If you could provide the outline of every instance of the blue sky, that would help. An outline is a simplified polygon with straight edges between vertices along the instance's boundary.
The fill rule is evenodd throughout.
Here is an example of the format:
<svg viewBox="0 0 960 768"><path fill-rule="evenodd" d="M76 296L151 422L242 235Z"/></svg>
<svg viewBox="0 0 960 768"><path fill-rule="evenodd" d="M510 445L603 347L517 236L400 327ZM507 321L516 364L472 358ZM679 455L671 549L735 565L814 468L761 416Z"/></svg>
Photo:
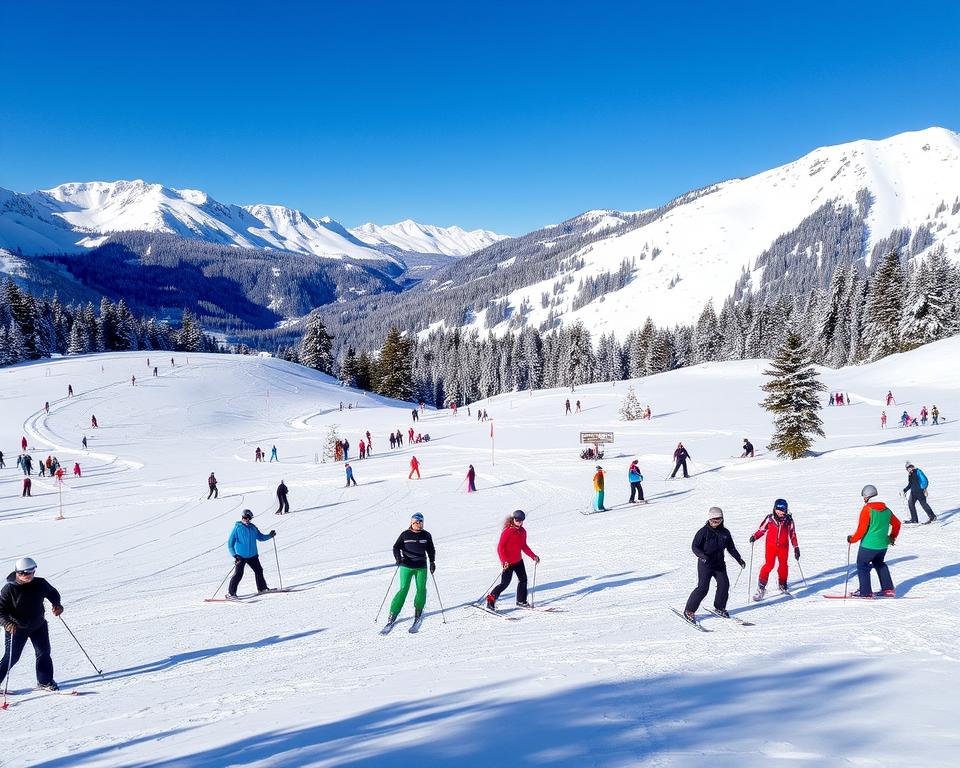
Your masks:
<svg viewBox="0 0 960 768"><path fill-rule="evenodd" d="M385 224L404 218L519 234L594 207L631 210L654 206L692 188L785 163L818 146L939 125L960 131L960 3L806 3L704 2L646 3L283 2L56 2L1 3L0 186L25 192L67 181L137 178L205 190L223 202L283 204L354 225L370 220Z"/></svg>

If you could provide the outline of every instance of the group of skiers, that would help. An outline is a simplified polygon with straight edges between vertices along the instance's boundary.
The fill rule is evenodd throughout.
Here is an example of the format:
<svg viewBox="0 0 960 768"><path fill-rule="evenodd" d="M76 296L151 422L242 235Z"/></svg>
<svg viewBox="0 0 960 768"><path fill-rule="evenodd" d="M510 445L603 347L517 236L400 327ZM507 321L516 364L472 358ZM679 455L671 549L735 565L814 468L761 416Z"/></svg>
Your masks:
<svg viewBox="0 0 960 768"><path fill-rule="evenodd" d="M258 446L255 451L255 462L264 462L265 452ZM273 445L270 452L269 463L276 461L279 462L278 453L276 445Z"/></svg>
<svg viewBox="0 0 960 768"><path fill-rule="evenodd" d="M927 408L924 404L919 413L919 420L917 416L911 416L907 410L903 411L900 418L899 423L901 427L916 426L927 426L928 419L932 418L932 425L938 425L941 415L938 407L935 404L929 412ZM881 416L881 428L885 428L887 421L886 411L882 411Z"/></svg>
<svg viewBox="0 0 960 768"><path fill-rule="evenodd" d="M852 403L849 393L845 395L843 392L831 392L829 396L828 403L829 406L835 406L851 405Z"/></svg>

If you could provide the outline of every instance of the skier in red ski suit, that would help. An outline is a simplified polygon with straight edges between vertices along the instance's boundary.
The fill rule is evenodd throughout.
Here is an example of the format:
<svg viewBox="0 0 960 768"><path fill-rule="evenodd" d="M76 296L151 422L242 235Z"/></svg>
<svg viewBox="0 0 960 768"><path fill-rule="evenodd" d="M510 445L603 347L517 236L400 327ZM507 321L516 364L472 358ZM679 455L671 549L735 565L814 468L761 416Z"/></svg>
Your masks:
<svg viewBox="0 0 960 768"><path fill-rule="evenodd" d="M788 512L788 502L783 499L776 499L773 512L765 517L758 529L749 539L752 544L762 536L766 536L765 561L759 572L758 589L753 600L761 600L764 595L768 578L776 562L780 561L777 569L780 592L787 592L789 545L793 546L796 559L799 560L800 553L793 518Z"/></svg>

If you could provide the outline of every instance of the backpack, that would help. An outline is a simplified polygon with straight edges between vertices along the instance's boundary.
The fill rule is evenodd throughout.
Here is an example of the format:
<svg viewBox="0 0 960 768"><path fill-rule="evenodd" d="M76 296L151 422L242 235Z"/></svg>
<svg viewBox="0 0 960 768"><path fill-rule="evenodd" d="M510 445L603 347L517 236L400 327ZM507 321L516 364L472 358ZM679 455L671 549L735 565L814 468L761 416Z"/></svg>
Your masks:
<svg viewBox="0 0 960 768"><path fill-rule="evenodd" d="M928 479L924 473L918 468L915 470L917 475L919 484L921 490L925 490L928 486Z"/></svg>

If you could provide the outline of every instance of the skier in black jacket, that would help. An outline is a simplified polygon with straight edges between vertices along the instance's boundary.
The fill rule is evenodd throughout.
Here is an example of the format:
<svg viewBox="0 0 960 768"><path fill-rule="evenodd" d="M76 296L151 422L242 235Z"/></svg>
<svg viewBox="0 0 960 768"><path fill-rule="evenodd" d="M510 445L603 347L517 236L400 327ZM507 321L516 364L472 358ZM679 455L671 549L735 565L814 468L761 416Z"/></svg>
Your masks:
<svg viewBox="0 0 960 768"><path fill-rule="evenodd" d="M687 465L687 459L692 459L692 458L682 443L679 443L673 455L675 462L675 467L670 477L671 479L675 477L682 465L684 479L689 477Z"/></svg>
<svg viewBox="0 0 960 768"><path fill-rule="evenodd" d="M54 679L48 626L45 616L44 599L51 601L53 616L60 616L63 609L58 591L42 578L35 577L36 563L28 556L17 561L15 571L8 575L6 584L0 590L0 623L5 631L5 653L0 665L0 680L5 680L10 668L16 664L28 640L32 642L36 656L36 672L38 688L53 691L60 689Z"/></svg>
<svg viewBox="0 0 960 768"><path fill-rule="evenodd" d="M290 512L289 503L287 499L288 489L283 480L282 479L277 488L277 494L279 505L276 514L280 515Z"/></svg>
<svg viewBox="0 0 960 768"><path fill-rule="evenodd" d="M410 586L411 580L415 578L417 587L414 603L416 620L420 619L426 600L426 587L428 559L430 572L435 572L435 548L431 534L423 529L424 518L421 513L415 513L411 518L410 527L402 532L394 544L393 552L400 576L400 588L392 600L387 623L392 624L396 619L405 602Z"/></svg>
<svg viewBox="0 0 960 768"><path fill-rule="evenodd" d="M746 564L734 545L731 533L723 524L723 511L718 507L711 507L706 525L698 531L692 542L692 551L698 558L698 585L691 593L687 601L684 613L688 619L693 620L696 612L708 591L711 579L715 579L717 583L714 606L720 616L729 617L726 608L729 591L729 582L724 557L726 549L743 569Z"/></svg>

